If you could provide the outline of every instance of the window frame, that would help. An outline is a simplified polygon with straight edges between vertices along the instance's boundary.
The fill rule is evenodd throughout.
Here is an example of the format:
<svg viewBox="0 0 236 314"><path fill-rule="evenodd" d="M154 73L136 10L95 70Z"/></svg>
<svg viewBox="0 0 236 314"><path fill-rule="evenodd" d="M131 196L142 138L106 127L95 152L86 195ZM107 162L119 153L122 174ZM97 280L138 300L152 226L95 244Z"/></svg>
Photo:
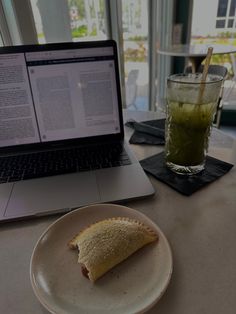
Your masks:
<svg viewBox="0 0 236 314"><path fill-rule="evenodd" d="M3 45L8 46L13 45L13 43L9 29L5 13L4 9L3 4L4 3L0 2L0 21L1 37L3 44Z"/></svg>
<svg viewBox="0 0 236 314"><path fill-rule="evenodd" d="M147 4L149 20L148 25L149 30L148 45L148 55L149 77L148 92L149 110L156 110L157 88L157 83L159 80L159 90L161 79L170 73L170 66L171 62L167 57L164 61L164 65L162 60L158 62L157 49L157 38L160 37L160 43L163 44L167 35L162 32L168 30L169 34L172 26L168 25L173 14L173 9L174 5L172 0L162 1L152 0L148 0ZM33 44L39 44L33 13L30 0L2 0L0 7L0 24L4 45ZM105 14L106 18L108 39L113 39L117 42L121 83L122 99L123 106L125 109L125 92L124 65L123 38L122 29L122 5L120 0L105 0ZM163 28L162 19L158 10L162 8L161 15L163 11L163 8L168 19ZM15 21L12 24L12 16L9 16L9 10L14 17ZM171 9L171 13L167 11ZM15 32L18 35L14 36ZM7 4L8 6L8 13L7 10Z"/></svg>
<svg viewBox="0 0 236 314"><path fill-rule="evenodd" d="M2 0L0 9L1 19L3 18L4 25L1 25L1 29L4 30L3 37L3 41L5 45L33 44L38 44L37 32L36 29L32 10L30 0L23 0L19 1L15 0Z"/></svg>

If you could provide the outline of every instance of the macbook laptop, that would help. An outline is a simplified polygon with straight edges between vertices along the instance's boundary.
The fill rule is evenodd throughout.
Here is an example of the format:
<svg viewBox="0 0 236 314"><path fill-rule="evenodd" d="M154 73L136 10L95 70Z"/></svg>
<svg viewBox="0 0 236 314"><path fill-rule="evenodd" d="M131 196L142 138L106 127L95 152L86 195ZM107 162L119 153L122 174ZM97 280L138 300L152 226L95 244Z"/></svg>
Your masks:
<svg viewBox="0 0 236 314"><path fill-rule="evenodd" d="M105 202L117 202L152 195L154 191L153 187L140 165L125 142L123 125L121 95L119 79L116 42L110 40L105 41L5 47L0 48L0 169L1 173L0 182L0 221L8 221L30 217L34 217L58 213L64 213L76 208L90 204Z"/></svg>

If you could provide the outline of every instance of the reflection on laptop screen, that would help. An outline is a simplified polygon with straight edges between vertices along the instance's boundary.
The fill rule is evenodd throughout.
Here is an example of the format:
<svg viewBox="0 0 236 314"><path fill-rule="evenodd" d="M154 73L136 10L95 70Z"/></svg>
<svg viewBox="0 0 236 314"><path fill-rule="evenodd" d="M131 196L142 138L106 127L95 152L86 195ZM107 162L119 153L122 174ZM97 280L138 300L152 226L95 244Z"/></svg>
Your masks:
<svg viewBox="0 0 236 314"><path fill-rule="evenodd" d="M119 133L120 131L117 91L113 47L96 47L92 48L86 48L13 53L5 54L0 54L0 109L1 113L0 134L0 147L60 140Z"/></svg>

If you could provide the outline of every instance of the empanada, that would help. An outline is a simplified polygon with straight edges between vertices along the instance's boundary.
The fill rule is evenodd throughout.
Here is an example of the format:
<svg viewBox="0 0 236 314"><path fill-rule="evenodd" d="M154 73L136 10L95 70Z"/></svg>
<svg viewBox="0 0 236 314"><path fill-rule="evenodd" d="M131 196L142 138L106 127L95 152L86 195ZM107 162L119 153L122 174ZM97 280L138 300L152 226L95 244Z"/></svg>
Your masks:
<svg viewBox="0 0 236 314"><path fill-rule="evenodd" d="M97 222L84 229L69 242L69 246L72 250L78 248L79 252L78 257L78 261L81 265L83 274L92 281L95 281L109 270L124 260L138 250L147 244L152 242L158 239L158 235L151 228L136 220L125 217L114 217Z"/></svg>

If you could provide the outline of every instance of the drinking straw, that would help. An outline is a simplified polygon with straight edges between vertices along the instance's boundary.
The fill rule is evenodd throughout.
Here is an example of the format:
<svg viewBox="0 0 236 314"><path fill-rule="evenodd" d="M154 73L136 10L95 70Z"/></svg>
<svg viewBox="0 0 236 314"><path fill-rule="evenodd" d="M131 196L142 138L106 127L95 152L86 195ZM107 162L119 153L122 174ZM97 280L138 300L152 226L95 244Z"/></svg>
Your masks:
<svg viewBox="0 0 236 314"><path fill-rule="evenodd" d="M213 50L213 48L211 47L209 47L207 52L206 61L204 65L203 72L201 80L200 89L199 88L198 102L196 103L201 104L205 87L206 78L207 76L209 67L212 54Z"/></svg>

